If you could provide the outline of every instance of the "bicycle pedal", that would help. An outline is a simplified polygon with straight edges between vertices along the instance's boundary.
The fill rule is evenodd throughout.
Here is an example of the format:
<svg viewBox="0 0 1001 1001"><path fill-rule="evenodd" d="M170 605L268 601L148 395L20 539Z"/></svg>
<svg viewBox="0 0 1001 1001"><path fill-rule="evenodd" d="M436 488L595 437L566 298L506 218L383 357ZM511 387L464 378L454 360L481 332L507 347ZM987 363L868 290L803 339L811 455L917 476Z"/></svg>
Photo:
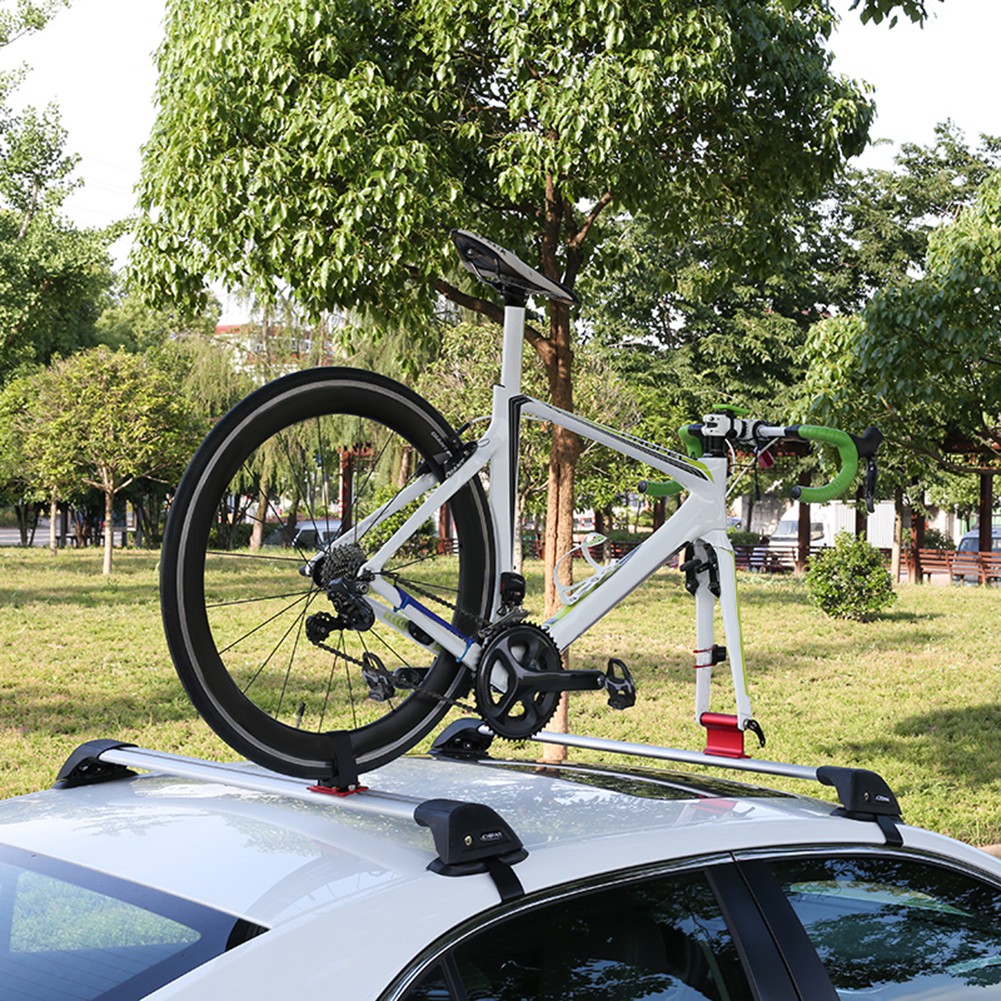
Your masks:
<svg viewBox="0 0 1001 1001"><path fill-rule="evenodd" d="M400 689L411 690L416 690L421 688L431 668L424 668L408 666L399 668L392 673L392 677L396 687Z"/></svg>
<svg viewBox="0 0 1001 1001"><path fill-rule="evenodd" d="M362 676L369 689L368 697L371 701L384 702L392 698L396 693L393 676L385 667L379 658L374 654L367 652L362 656Z"/></svg>
<svg viewBox="0 0 1001 1001"><path fill-rule="evenodd" d="M622 710L633 707L636 701L636 687L629 669L622 660L610 657L604 677L603 686L608 693L608 705L614 709Z"/></svg>

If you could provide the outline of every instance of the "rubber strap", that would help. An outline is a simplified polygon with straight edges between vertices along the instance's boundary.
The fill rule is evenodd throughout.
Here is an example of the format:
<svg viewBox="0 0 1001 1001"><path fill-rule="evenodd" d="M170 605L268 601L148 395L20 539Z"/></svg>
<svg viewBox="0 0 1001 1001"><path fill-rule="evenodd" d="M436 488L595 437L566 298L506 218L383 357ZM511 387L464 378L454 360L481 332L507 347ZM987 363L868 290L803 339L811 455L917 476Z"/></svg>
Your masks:
<svg viewBox="0 0 1001 1001"><path fill-rule="evenodd" d="M794 487L791 492L792 498L807 503L828 501L844 494L855 478L858 464L858 454L856 446L851 436L845 432L829 427L809 425L799 425L794 431L799 438L810 441L820 442L837 448L840 459L840 468L836 476L828 484L818 487Z"/></svg>

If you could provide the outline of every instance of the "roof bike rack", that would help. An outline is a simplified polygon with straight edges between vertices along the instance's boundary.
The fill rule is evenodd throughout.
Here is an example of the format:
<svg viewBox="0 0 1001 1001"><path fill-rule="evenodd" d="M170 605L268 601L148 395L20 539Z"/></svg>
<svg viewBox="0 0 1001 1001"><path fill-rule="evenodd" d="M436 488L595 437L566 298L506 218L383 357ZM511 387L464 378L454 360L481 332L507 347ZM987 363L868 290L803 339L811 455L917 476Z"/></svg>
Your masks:
<svg viewBox="0 0 1001 1001"><path fill-rule="evenodd" d="M480 803L441 799L424 800L395 793L375 791L361 785L348 794L319 785L307 785L305 780L239 764L214 762L136 747L112 740L92 740L81 745L72 752L58 773L54 788L61 790L136 777L135 769L182 778L218 783L232 787L327 805L336 809L411 821L431 831L437 855L427 869L447 877L489 873L504 901L520 897L525 892L511 867L528 856L517 833L490 807Z"/></svg>
<svg viewBox="0 0 1001 1001"><path fill-rule="evenodd" d="M795 778L833 787L841 805L834 813L848 818L878 823L888 845L903 844L897 824L902 822L901 810L894 794L884 779L876 773L865 769L828 766L812 767L744 757L738 758L674 748L548 731L543 730L531 738L534 742L711 767ZM485 758L494 735L488 726L479 720L465 719L451 724L435 741L430 753L440 756L471 759Z"/></svg>

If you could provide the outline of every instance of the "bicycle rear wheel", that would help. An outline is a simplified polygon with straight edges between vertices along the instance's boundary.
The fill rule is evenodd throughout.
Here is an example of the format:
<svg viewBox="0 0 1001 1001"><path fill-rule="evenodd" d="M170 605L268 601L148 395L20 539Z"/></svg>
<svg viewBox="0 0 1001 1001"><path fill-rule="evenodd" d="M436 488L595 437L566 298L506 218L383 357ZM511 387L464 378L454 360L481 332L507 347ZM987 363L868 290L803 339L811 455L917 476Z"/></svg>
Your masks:
<svg viewBox="0 0 1001 1001"><path fill-rule="evenodd" d="M233 408L203 441L182 480L169 513L161 564L161 606L167 642L180 679L203 718L235 750L263 766L292 775L323 780L337 775L337 745L347 733L358 767L371 770L415 745L468 689L468 672L420 633L403 634L369 615L365 600L330 598L330 579L351 581L359 566L403 521L401 513L374 525L352 542L348 530L394 497L427 457L440 455L453 430L436 410L406 387L373 373L339 367L296 372L262 387ZM466 635L475 633L490 614L493 594L492 530L485 494L477 477L452 496L442 517L454 526L446 537L429 521L387 564L384 575ZM412 689L394 688L393 671L408 667Z"/></svg>

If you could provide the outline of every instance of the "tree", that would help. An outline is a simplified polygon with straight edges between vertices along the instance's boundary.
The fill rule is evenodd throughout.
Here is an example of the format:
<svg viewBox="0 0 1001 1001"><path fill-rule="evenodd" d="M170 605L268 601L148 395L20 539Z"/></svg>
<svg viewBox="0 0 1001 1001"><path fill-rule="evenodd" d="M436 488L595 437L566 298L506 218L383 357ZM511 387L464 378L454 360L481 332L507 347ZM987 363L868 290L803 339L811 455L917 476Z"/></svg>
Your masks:
<svg viewBox="0 0 1001 1001"><path fill-rule="evenodd" d="M913 22L922 23L928 18L928 12L925 0L852 0L851 9L856 10L860 8L860 18L864 24L870 22L877 24L881 23L885 18L889 17L889 27L894 27L898 21L897 9Z"/></svg>
<svg viewBox="0 0 1001 1001"><path fill-rule="evenodd" d="M70 0L7 0L0 9L0 49L25 35L41 30L60 8L68 6Z"/></svg>
<svg viewBox="0 0 1001 1001"><path fill-rule="evenodd" d="M177 479L200 434L184 399L178 395L175 381L142 356L100 347L63 359L33 379L34 396L27 409L23 445L26 463L35 471L36 481L58 490L71 481L100 490L104 498L104 574L112 570L114 502L116 495L141 478L172 481Z"/></svg>
<svg viewBox="0 0 1001 1001"><path fill-rule="evenodd" d="M38 523L39 503L43 498L38 490L38 485L33 480L24 458L23 441L23 417L33 396L33 383L26 374L10 381L0 388L0 503L11 505L16 513L21 546L31 546Z"/></svg>
<svg viewBox="0 0 1001 1001"><path fill-rule="evenodd" d="M860 314L818 327L811 339L814 363L809 383L823 405L835 409L846 403L878 413L891 447L898 447L916 478L930 466L949 472L979 473L982 478L981 529L990 531L990 477L996 473L1001 452L1001 242L1001 171L992 174L982 186L975 202L929 237L926 274L880 292Z"/></svg>
<svg viewBox="0 0 1001 1001"><path fill-rule="evenodd" d="M162 298L198 296L209 279L257 287L266 298L286 288L313 313L349 305L427 317L439 295L498 320L500 309L460 283L445 233L454 226L482 231L512 248L549 276L573 286L601 238L600 219L610 211L644 212L664 230L680 235L727 219L758 233L780 209L817 192L845 156L861 151L872 108L855 84L832 76L826 44L834 16L822 0L788 6L774 0L620 6L603 0L545 0L523 9L474 0L409 5L264 2L251 6L231 0L208 8L191 0L171 0L160 61L159 118L146 150L140 200L145 212L137 235L138 267L147 288ZM573 408L571 326L567 307L553 303L526 335L544 362L551 399L558 407ZM560 428L552 438L546 551L551 561L570 546L577 439Z"/></svg>
<svg viewBox="0 0 1001 1001"><path fill-rule="evenodd" d="M93 328L100 310L100 301L112 281L108 246L120 234L117 226L102 232L77 229L58 217L58 210L73 183L71 176L78 159L65 150L66 134L54 105L40 111L30 106L16 115L7 105L21 73L0 74L0 385L20 364L47 363L53 354L94 343ZM22 1L0 10L0 47L30 31L38 30L62 3Z"/></svg>
<svg viewBox="0 0 1001 1001"><path fill-rule="evenodd" d="M37 213L24 236L18 237L24 218L0 207L0 384L24 364L46 364L53 356L96 343L95 324L100 314L102 301L112 279L108 253L109 235L94 231L82 231L47 213Z"/></svg>

